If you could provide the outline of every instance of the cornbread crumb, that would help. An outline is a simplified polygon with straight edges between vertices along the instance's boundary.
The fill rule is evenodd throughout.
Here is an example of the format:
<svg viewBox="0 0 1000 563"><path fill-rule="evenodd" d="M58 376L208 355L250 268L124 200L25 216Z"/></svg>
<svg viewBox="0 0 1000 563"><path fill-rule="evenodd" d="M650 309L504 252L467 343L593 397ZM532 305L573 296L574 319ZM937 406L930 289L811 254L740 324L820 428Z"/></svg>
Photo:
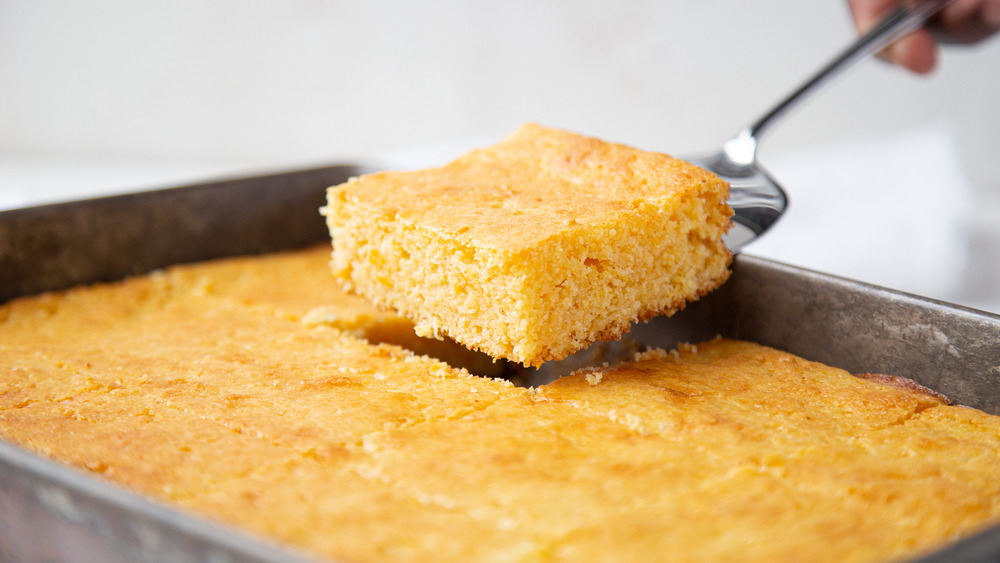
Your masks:
<svg viewBox="0 0 1000 563"><path fill-rule="evenodd" d="M465 346L530 366L561 359L595 341L618 339L634 321L675 312L726 280L731 255L721 239L731 224L727 184L712 173L672 157L529 124L495 146L473 151L440 168L411 172L386 172L360 177L330 188L324 211L334 245L332 269L347 289L413 320L419 335L431 337L449 336Z"/></svg>
<svg viewBox="0 0 1000 563"><path fill-rule="evenodd" d="M698 350L697 345L690 343L683 342L679 344L677 348L680 352L684 352L692 354L697 354Z"/></svg>
<svg viewBox="0 0 1000 563"><path fill-rule="evenodd" d="M587 381L590 385L594 386L598 385L601 381L603 377L602 373L599 371L593 371L591 372L586 372L584 375Z"/></svg>
<svg viewBox="0 0 1000 563"><path fill-rule="evenodd" d="M677 351L672 349L668 355L667 351L661 348L652 348L645 351L636 353L633 358L633 361L639 361L655 359L661 360L666 359L670 355L677 357Z"/></svg>

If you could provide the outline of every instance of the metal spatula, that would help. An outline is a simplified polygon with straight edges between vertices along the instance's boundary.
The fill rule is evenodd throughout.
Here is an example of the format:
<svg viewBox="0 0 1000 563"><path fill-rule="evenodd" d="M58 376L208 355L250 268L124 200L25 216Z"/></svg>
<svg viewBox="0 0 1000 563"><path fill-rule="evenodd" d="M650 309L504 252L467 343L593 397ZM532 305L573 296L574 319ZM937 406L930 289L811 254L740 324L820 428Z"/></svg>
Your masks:
<svg viewBox="0 0 1000 563"><path fill-rule="evenodd" d="M787 199L783 190L759 165L756 159L756 151L761 135L793 107L834 77L868 55L879 52L897 39L918 28L952 0L932 0L904 5L892 13L877 26L850 46L791 94L723 145L719 153L703 157L686 159L693 163L716 173L731 185L730 204L735 212L733 225L725 239L728 246L735 252L761 235L775 223L787 207Z"/></svg>

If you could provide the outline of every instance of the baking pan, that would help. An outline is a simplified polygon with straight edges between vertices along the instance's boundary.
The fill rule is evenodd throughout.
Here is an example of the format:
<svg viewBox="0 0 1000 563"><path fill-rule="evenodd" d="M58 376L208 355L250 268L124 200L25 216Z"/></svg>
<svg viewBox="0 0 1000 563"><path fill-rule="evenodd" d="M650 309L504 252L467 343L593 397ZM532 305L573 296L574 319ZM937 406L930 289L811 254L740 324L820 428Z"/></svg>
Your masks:
<svg viewBox="0 0 1000 563"><path fill-rule="evenodd" d="M732 277L719 289L674 316L636 325L630 335L642 344L670 347L681 341L697 342L717 335L754 341L854 372L884 373L910 378L962 404L1000 415L1000 317L742 254L735 259ZM324 188L369 170L362 166L342 165L0 212L0 303L20 296L145 273L171 264L303 247L326 239L328 235L318 209L324 202ZM0 560L169 561L300 561L301 555L262 539L231 530L123 490L0 441ZM919 559L923 562L1000 560L1000 525Z"/></svg>

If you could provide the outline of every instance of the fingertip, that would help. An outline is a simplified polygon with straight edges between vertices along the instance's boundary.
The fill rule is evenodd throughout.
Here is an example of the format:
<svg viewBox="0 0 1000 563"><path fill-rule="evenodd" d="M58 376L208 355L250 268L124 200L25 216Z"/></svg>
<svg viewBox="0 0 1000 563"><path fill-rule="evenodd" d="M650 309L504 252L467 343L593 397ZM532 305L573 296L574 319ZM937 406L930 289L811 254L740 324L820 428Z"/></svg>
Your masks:
<svg viewBox="0 0 1000 563"><path fill-rule="evenodd" d="M991 27L993 32L1000 30L1000 2L985 2L982 7L981 12L981 17L986 24Z"/></svg>
<svg viewBox="0 0 1000 563"><path fill-rule="evenodd" d="M848 4L856 26L859 31L863 33L869 31L886 15L886 11L892 7L896 0L848 0Z"/></svg>
<svg viewBox="0 0 1000 563"><path fill-rule="evenodd" d="M928 74L936 67L938 46L931 33L926 30L918 30L892 44L887 53L889 60L902 67L919 74Z"/></svg>

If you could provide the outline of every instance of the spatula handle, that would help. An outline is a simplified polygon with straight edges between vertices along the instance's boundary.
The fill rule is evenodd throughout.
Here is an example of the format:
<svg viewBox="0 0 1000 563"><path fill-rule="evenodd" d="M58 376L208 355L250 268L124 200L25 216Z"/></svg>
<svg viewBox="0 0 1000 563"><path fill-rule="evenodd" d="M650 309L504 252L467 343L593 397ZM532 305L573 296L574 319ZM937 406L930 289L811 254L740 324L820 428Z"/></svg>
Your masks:
<svg viewBox="0 0 1000 563"><path fill-rule="evenodd" d="M929 0L921 2L905 3L893 12L874 28L851 45L797 89L741 132L739 136L747 136L756 141L772 125L792 108L829 81L867 56L878 52L906 34L919 28L930 18L952 1L950 0Z"/></svg>

